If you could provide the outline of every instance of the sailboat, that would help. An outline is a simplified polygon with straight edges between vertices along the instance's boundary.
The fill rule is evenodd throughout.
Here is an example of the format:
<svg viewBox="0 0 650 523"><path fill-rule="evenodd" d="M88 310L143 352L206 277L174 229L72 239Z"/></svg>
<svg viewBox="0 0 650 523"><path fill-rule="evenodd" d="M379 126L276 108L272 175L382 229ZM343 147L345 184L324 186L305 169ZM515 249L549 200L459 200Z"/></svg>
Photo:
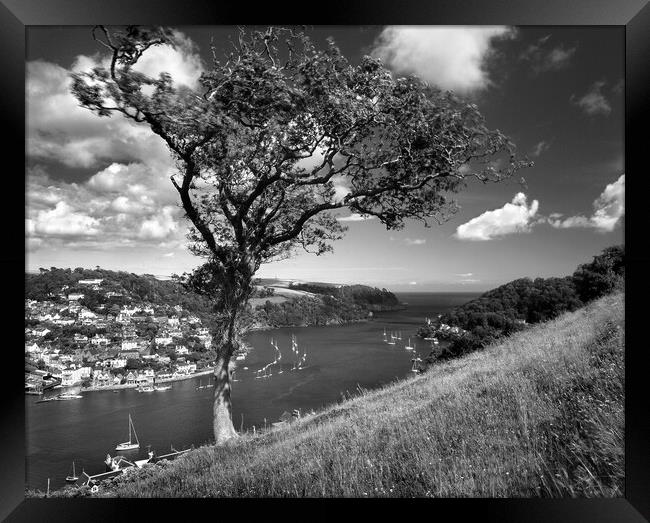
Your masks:
<svg viewBox="0 0 650 523"><path fill-rule="evenodd" d="M139 442L130 414L129 415L129 441L127 442L120 443L116 446L115 450L119 451L122 450L128 450L139 449ZM131 431L135 437L135 442L132 441L132 436Z"/></svg>
<svg viewBox="0 0 650 523"><path fill-rule="evenodd" d="M413 364L412 365L411 371L417 373L419 372L419 369L417 364L422 361L421 358L417 357L412 360Z"/></svg>
<svg viewBox="0 0 650 523"><path fill-rule="evenodd" d="M383 335L383 341L387 342L387 336L386 329L384 326Z"/></svg>
<svg viewBox="0 0 650 523"><path fill-rule="evenodd" d="M408 339L408 343L405 347L406 350L413 350L416 348L412 346L411 345L410 336Z"/></svg>
<svg viewBox="0 0 650 523"><path fill-rule="evenodd" d="M202 384L202 380L200 378L199 384L196 388L196 390L202 389L205 388Z"/></svg>
<svg viewBox="0 0 650 523"><path fill-rule="evenodd" d="M67 476L66 479L65 477L66 482L76 482L79 478L76 474L75 465L73 460L72 465L72 474Z"/></svg>
<svg viewBox="0 0 650 523"><path fill-rule="evenodd" d="M390 338L387 342L388 345L395 345L395 340L396 338L392 332L391 331Z"/></svg>

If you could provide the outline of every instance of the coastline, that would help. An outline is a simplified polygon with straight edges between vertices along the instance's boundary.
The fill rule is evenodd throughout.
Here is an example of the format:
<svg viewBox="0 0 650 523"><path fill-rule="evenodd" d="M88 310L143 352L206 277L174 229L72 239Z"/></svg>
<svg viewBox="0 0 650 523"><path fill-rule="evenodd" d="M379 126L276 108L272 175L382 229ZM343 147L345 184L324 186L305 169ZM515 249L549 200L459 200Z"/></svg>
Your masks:
<svg viewBox="0 0 650 523"><path fill-rule="evenodd" d="M190 374L164 379L156 379L155 384L168 383L177 381L181 381L204 375L211 374L214 372L214 368L209 368ZM139 388L137 384L121 384L119 385L111 385L99 387L89 387L80 389L81 392L90 392L114 390L131 389Z"/></svg>

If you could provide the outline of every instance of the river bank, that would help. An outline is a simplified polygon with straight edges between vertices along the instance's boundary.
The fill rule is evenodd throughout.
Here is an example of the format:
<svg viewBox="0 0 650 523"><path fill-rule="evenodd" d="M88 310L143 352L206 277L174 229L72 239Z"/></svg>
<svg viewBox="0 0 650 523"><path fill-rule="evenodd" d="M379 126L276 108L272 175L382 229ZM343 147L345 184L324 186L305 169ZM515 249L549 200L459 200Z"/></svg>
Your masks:
<svg viewBox="0 0 650 523"><path fill-rule="evenodd" d="M167 383L186 380L199 376L210 374L214 372L214 368L208 368L191 374L175 376L175 377L164 379L156 379L155 384ZM134 384L121 384L119 385L112 385L97 387L89 387L80 389L83 392L107 391L110 390L135 389L140 385Z"/></svg>

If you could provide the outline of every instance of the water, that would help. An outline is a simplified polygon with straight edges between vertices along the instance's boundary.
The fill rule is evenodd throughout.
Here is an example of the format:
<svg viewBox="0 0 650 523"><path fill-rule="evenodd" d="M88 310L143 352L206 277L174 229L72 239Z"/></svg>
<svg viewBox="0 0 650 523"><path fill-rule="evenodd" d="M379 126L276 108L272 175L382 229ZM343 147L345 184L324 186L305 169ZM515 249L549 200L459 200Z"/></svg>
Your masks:
<svg viewBox="0 0 650 523"><path fill-rule="evenodd" d="M342 326L287 328L249 334L247 341L253 348L244 361L239 361L233 385L233 423L237 429L259 428L276 421L284 411L299 409L304 413L339 401L345 392L356 393L358 387L372 389L411 374L412 359L417 355L424 359L430 351L430 343L414 336L424 320L478 296L470 293L404 293L397 296L409 306L406 310L376 313L373 321ZM199 384L207 385L210 375L174 383L172 390L144 393L133 390L86 392L82 399L35 404L37 396L26 396L27 466L27 486L45 490L49 476L52 488L62 487L74 461L78 477L83 469L91 475L105 471L103 462L108 452L114 457L116 444L128 440L128 414L131 414L140 443L140 450L120 453L130 460L146 458L147 444L159 454L167 453L172 445L179 450L208 442L212 439L212 388L196 389ZM295 358L291 350L291 334L296 336L299 348L307 353L305 368L291 371ZM275 359L277 353L270 343L271 338L276 340L282 356L279 364L268 369L272 376L265 379L255 379L256 371ZM402 340L391 346L382 341L384 328L389 332L401 332ZM415 351L404 350L410 335Z"/></svg>

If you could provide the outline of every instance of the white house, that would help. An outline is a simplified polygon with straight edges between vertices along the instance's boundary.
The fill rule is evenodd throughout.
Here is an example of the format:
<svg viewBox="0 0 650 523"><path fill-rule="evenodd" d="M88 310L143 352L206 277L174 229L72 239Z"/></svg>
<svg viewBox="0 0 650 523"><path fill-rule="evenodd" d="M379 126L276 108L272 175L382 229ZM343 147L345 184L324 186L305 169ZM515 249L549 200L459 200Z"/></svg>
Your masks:
<svg viewBox="0 0 650 523"><path fill-rule="evenodd" d="M77 301L84 298L84 294L82 293L69 293L67 297L68 301Z"/></svg>
<svg viewBox="0 0 650 523"><path fill-rule="evenodd" d="M106 360L106 363L108 367L116 369L119 368L123 368L126 366L127 362L126 358L120 357L115 357L117 358L113 358Z"/></svg>
<svg viewBox="0 0 650 523"><path fill-rule="evenodd" d="M176 345L175 352L180 355L183 354L188 354L189 352L186 346L184 345Z"/></svg>
<svg viewBox="0 0 650 523"><path fill-rule="evenodd" d="M123 340L121 344L121 348L123 351L128 350L133 350L133 349L137 350L139 347L139 341L137 340Z"/></svg>
<svg viewBox="0 0 650 523"><path fill-rule="evenodd" d="M62 370L62 386L71 386L77 384L83 380L83 378L86 378L90 376L91 367L81 367L79 368L66 368Z"/></svg>
<svg viewBox="0 0 650 523"><path fill-rule="evenodd" d="M154 340L157 346L158 345L168 345L172 343L173 343L173 341L172 337L168 336L161 336L159 337L155 337Z"/></svg>
<svg viewBox="0 0 650 523"><path fill-rule="evenodd" d="M93 286L99 286L103 281L103 279L89 279L87 280L80 280L79 279L78 284L82 285Z"/></svg>
<svg viewBox="0 0 650 523"><path fill-rule="evenodd" d="M94 337L90 339L91 344L96 345L104 345L108 344L110 340L107 337L99 335L95 335Z"/></svg>

